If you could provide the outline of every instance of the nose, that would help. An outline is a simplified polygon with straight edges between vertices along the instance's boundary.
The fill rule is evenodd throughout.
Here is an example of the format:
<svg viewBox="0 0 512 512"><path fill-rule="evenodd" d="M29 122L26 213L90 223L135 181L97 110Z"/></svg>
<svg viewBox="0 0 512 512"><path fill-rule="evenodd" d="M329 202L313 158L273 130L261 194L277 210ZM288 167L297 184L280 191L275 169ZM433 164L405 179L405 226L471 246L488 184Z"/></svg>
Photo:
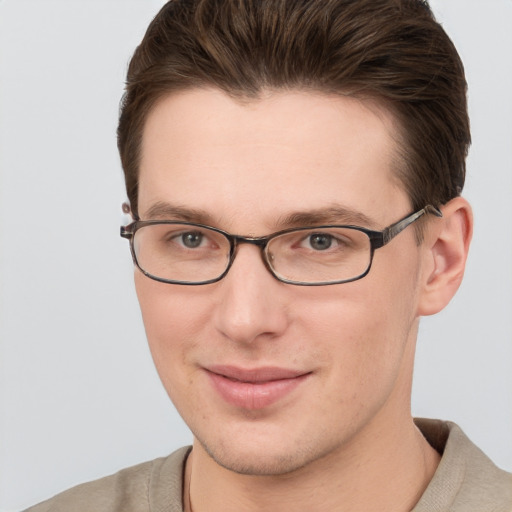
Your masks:
<svg viewBox="0 0 512 512"><path fill-rule="evenodd" d="M237 255L227 275L218 283L219 289L219 299L214 316L216 328L226 337L235 342L249 344L259 339L270 339L278 337L285 331L288 324L286 301L287 290L283 287L291 286L277 281L270 273L264 265L259 247L252 245L240 245L237 250Z"/></svg>

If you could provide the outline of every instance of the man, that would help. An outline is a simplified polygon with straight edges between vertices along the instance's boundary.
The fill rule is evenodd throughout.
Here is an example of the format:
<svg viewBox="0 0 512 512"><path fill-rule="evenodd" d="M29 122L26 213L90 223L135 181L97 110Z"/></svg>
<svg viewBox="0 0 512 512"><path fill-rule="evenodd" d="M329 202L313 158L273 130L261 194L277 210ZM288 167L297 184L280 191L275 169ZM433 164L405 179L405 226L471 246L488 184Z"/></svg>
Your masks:
<svg viewBox="0 0 512 512"><path fill-rule="evenodd" d="M402 511L441 510L512 510L512 478L492 464L454 424L411 419L410 400L414 353L419 317L440 312L455 294L462 278L473 225L470 205L461 197L469 136L463 68L454 47L425 4L417 0L217 1L178 1L169 2L155 18L131 62L119 124L118 139L133 222L121 229L129 241L136 269L135 281L151 352L165 389L195 436L193 447L68 491L32 510L277 510Z"/></svg>

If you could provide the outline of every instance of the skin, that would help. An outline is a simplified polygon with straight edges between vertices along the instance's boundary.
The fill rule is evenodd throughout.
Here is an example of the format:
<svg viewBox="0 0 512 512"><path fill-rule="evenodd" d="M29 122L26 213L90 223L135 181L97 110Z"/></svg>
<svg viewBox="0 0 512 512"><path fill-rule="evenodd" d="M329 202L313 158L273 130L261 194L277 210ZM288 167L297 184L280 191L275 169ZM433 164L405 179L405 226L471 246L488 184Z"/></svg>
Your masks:
<svg viewBox="0 0 512 512"><path fill-rule="evenodd" d="M218 283L200 286L183 286L158 283L135 271L135 283L150 347L160 377L170 397L194 435L194 447L186 468L185 503L188 511L305 510L411 510L435 471L439 457L414 426L410 412L412 369L419 317L442 309L454 294L461 280L471 232L471 212L465 200L457 198L443 208L444 218L427 218L424 242L418 246L411 226L376 254L370 274L358 281L334 286L302 287L280 283L266 271L258 247L241 245L229 274ZM320 224L319 210L335 206L353 212L332 222L355 223L363 217L368 228L381 229L411 212L410 201L393 174L395 150L393 118L376 104L307 92L267 92L260 100L241 103L214 89L184 91L164 98L150 113L144 130L139 187L139 217L181 220L183 216L165 204L195 210L184 219L203 222L235 234L259 237L290 226L283 220L292 213L307 213L309 224ZM268 407L253 410L228 404L213 387L207 371L213 365L230 365L245 369L271 366L296 370L308 376L288 394Z"/></svg>

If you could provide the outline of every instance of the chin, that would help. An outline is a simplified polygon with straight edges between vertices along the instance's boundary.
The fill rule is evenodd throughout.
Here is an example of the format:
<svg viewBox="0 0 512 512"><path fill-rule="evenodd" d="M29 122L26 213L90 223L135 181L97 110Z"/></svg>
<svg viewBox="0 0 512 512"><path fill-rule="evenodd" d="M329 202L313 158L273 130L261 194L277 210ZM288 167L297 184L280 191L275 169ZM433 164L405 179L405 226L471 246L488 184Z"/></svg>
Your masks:
<svg viewBox="0 0 512 512"><path fill-rule="evenodd" d="M228 470L238 474L256 476L278 476L295 472L326 455L330 451L315 453L309 452L305 446L297 447L290 447L283 443L278 447L264 444L237 446L235 442L228 446L218 445L213 448L199 439L198 441L208 456L220 466Z"/></svg>

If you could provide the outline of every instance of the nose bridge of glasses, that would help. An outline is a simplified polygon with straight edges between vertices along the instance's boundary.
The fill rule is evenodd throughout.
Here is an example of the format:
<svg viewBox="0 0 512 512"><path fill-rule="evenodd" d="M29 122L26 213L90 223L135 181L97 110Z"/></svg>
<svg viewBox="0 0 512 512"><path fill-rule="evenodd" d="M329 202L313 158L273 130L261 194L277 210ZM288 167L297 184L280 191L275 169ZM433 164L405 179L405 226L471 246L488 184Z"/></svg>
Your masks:
<svg viewBox="0 0 512 512"><path fill-rule="evenodd" d="M245 244L252 245L258 247L261 251L261 256L264 264L267 270L274 276L269 260L268 262L268 256L265 250L268 244L270 237L249 237L237 235L232 235L233 244L232 249L232 254L231 263L233 263L237 253L237 249L239 245Z"/></svg>
<svg viewBox="0 0 512 512"><path fill-rule="evenodd" d="M255 245L263 249L265 248L268 242L268 237L248 237L236 235L233 235L233 239L236 245L244 244L248 244Z"/></svg>

